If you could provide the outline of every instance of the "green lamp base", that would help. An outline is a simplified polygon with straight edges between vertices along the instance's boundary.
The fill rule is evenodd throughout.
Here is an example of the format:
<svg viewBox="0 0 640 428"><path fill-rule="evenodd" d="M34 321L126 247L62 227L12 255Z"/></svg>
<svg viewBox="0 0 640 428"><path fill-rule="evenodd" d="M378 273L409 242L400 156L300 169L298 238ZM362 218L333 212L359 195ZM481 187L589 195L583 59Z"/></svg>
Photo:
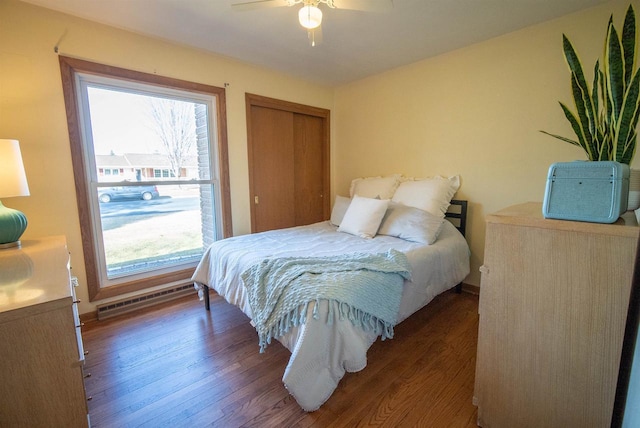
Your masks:
<svg viewBox="0 0 640 428"><path fill-rule="evenodd" d="M5 207L0 201L0 249L14 247L20 245L20 238L24 232L27 226L27 220L25 215L21 211Z"/></svg>

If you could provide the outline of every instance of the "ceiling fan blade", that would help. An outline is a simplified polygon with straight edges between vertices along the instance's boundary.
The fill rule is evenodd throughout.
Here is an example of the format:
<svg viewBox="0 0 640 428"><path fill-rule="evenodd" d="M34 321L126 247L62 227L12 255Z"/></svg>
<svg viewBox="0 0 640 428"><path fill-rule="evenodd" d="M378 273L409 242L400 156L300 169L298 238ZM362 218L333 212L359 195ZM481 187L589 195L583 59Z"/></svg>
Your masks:
<svg viewBox="0 0 640 428"><path fill-rule="evenodd" d="M318 45L322 43L323 36L322 33L322 27L320 26L314 29L308 30L308 38L309 44L313 47Z"/></svg>
<svg viewBox="0 0 640 428"><path fill-rule="evenodd" d="M235 11L243 11L259 9L266 8L271 8L276 7L287 6L286 0L231 0L231 8Z"/></svg>
<svg viewBox="0 0 640 428"><path fill-rule="evenodd" d="M337 10L338 9L346 9L363 11L372 12L390 12L393 8L393 4L392 0L333 0Z"/></svg>

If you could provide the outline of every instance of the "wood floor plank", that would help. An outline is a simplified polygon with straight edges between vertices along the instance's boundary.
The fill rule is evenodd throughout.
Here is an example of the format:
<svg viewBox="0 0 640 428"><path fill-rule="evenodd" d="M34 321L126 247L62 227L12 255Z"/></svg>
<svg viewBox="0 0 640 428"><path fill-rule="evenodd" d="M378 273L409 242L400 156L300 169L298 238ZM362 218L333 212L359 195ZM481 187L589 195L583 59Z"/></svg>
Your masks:
<svg viewBox="0 0 640 428"><path fill-rule="evenodd" d="M434 322L422 325L414 334L404 336L403 340L398 342L400 349L395 350L393 340L388 350L389 355L378 359L387 363L379 375L373 376L361 393L368 391L378 391L370 394L371 400L365 405L352 406L348 417L341 419L339 426L399 426L400 421L409 413L416 413L416 404L425 396L431 395L430 385L444 385L449 381L450 372L458 370L458 365L452 363L456 358L456 346L451 346L446 339L450 336L457 336L455 330L459 328L458 322L462 314L458 312L453 318L441 317L433 320ZM364 380L370 376L364 370L361 375Z"/></svg>
<svg viewBox="0 0 640 428"><path fill-rule="evenodd" d="M447 292L396 327L394 339L373 344L368 353L368 366L358 373L347 373L332 396L318 411L309 413L303 411L285 389L281 381L290 353L280 343L274 342L263 355L259 353L257 335L244 314L215 294L211 293L211 312L207 312L194 295L107 320L87 323L83 330L85 348L90 352L86 359L85 371L93 373L86 381L87 394L93 396L88 406L93 427L241 427L331 427L378 426L473 427L478 414L472 404L477 340L477 296Z"/></svg>
<svg viewBox="0 0 640 428"><path fill-rule="evenodd" d="M431 311L421 311L397 326L394 340L374 343L368 356L368 365L363 371L345 376L337 390L321 410L328 409L337 414L343 414L336 426L353 426L379 405L375 400L382 400L384 396L393 393L397 387L398 378L403 376L403 372L420 366L420 361L436 361L443 356L437 354L440 344L462 315L460 310L452 314L447 313L449 300L460 296L452 294L433 301ZM321 426L336 417L330 413L312 422ZM410 397L401 397L408 405L412 403ZM358 400L362 395L366 395L369 400ZM434 373L420 373L421 378ZM301 421L300 426L310 426ZM474 304L476 311L478 306Z"/></svg>

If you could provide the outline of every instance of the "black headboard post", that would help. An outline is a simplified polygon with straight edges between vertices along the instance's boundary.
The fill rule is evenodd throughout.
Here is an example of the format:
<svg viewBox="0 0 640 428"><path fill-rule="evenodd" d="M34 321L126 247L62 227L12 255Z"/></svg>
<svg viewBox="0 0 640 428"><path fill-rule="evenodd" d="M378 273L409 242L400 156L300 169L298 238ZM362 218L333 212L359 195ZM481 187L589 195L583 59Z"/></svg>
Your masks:
<svg viewBox="0 0 640 428"><path fill-rule="evenodd" d="M449 211L444 215L448 218L458 219L458 224L456 227L462 235L466 237L466 232L467 210L467 200L451 200L450 206L459 206L459 212L451 212Z"/></svg>
<svg viewBox="0 0 640 428"><path fill-rule="evenodd" d="M452 222L452 223L466 239L467 206L467 200L451 200L450 206L459 206L459 212L449 211L445 212L445 217L449 219L455 219L457 220ZM455 286L455 290L458 294L462 292L463 283L460 283ZM456 221L459 224L456 225Z"/></svg>

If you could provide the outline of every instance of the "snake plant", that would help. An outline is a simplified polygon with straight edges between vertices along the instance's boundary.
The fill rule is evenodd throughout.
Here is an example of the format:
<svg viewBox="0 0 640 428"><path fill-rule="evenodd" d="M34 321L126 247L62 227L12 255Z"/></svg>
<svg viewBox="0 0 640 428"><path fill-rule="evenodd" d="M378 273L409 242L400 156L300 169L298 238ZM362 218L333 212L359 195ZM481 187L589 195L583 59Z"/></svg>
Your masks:
<svg viewBox="0 0 640 428"><path fill-rule="evenodd" d="M572 139L542 131L541 132L584 149L590 161L609 160L629 164L635 154L638 122L640 111L640 74L636 66L636 27L634 11L631 4L627 10L620 38L613 22L613 15L609 20L605 44L602 71L597 60L595 64L592 89L589 89L579 58L568 38L563 33L563 48L565 57L571 73L571 88L576 110L572 112L563 102L559 103L578 139Z"/></svg>

